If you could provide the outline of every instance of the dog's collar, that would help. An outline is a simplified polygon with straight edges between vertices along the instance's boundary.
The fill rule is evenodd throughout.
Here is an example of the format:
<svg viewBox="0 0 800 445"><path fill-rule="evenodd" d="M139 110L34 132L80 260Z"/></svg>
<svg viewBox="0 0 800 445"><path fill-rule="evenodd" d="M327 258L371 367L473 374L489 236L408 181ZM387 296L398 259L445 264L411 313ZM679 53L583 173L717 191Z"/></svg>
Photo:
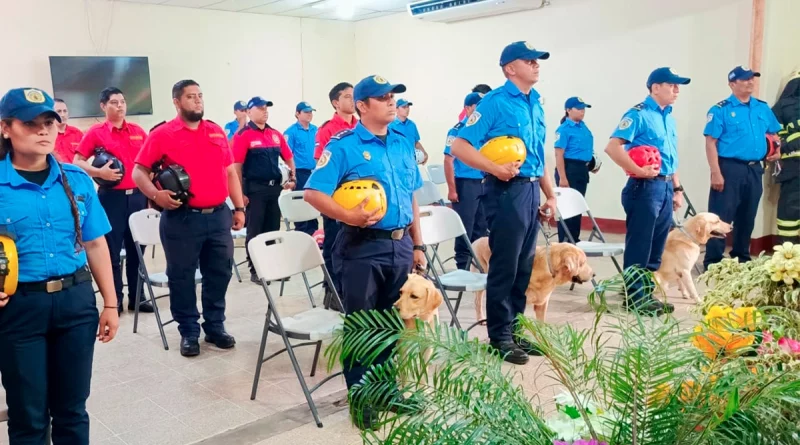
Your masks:
<svg viewBox="0 0 800 445"><path fill-rule="evenodd" d="M698 240L687 231L685 229L683 225L684 224L676 223L676 227L693 242L699 246L702 245Z"/></svg>

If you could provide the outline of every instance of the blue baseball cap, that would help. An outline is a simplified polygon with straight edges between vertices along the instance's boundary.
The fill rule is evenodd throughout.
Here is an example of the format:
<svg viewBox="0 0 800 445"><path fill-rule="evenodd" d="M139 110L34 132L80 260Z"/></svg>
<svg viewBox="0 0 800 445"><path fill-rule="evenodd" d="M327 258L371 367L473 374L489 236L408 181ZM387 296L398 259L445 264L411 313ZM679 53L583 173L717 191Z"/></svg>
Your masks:
<svg viewBox="0 0 800 445"><path fill-rule="evenodd" d="M399 107L407 106L411 106L414 104L405 99L399 99L396 103L396 105L399 109Z"/></svg>
<svg viewBox="0 0 800 445"><path fill-rule="evenodd" d="M247 104L247 108L248 110L254 107L258 107L266 105L268 107L269 107L273 106L273 102L266 100L259 96L254 96L256 97L251 98L249 102Z"/></svg>
<svg viewBox="0 0 800 445"><path fill-rule="evenodd" d="M524 41L519 41L510 44L503 49L500 59L500 66L504 66L509 63L519 59L524 60L533 60L537 59L546 60L550 57L550 52L536 50L532 44Z"/></svg>
<svg viewBox="0 0 800 445"><path fill-rule="evenodd" d="M296 112L310 112L317 111L308 103L303 101L303 102L298 103L296 107Z"/></svg>
<svg viewBox="0 0 800 445"><path fill-rule="evenodd" d="M247 102L246 102L242 100L235 102L234 107L233 106L234 111L246 111L247 109Z"/></svg>
<svg viewBox="0 0 800 445"><path fill-rule="evenodd" d="M739 80L749 80L755 77L761 77L761 72L755 72L746 67L742 66L738 66L729 72L728 77L728 82L733 82Z"/></svg>
<svg viewBox="0 0 800 445"><path fill-rule="evenodd" d="M380 97L390 93L403 93L407 90L404 84L391 84L383 77L376 75L372 75L363 79L356 84L354 88L354 101L363 101L372 97Z"/></svg>
<svg viewBox="0 0 800 445"><path fill-rule="evenodd" d="M578 109L591 108L591 105L587 104L579 97L571 97L565 101L565 109Z"/></svg>
<svg viewBox="0 0 800 445"><path fill-rule="evenodd" d="M41 90L34 88L16 88L8 91L0 100L0 119L16 118L24 122L32 121L41 114L50 114L61 123L61 118L54 110L54 101L49 94Z"/></svg>
<svg viewBox="0 0 800 445"><path fill-rule="evenodd" d="M668 83L673 84L686 85L690 83L691 79L686 77L683 77L674 72L670 67L662 67L654 70L648 77L646 85L648 89L654 84L659 83Z"/></svg>
<svg viewBox="0 0 800 445"><path fill-rule="evenodd" d="M464 107L468 106L477 105L481 100L483 96L482 94L475 92L474 92L467 95L464 100Z"/></svg>

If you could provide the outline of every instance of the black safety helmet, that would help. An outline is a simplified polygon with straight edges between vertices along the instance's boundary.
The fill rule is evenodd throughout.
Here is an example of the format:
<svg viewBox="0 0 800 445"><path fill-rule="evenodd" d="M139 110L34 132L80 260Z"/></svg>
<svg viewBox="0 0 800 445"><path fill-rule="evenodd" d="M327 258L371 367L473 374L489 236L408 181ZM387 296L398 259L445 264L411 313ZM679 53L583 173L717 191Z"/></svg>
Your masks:
<svg viewBox="0 0 800 445"><path fill-rule="evenodd" d="M96 168L101 168L111 160L110 168L118 170L121 175L120 179L111 181L95 177L94 180L100 187L104 187L111 188L119 185L125 174L124 164L115 156L107 152L105 148L101 147L96 148L94 158L91 165Z"/></svg>
<svg viewBox="0 0 800 445"><path fill-rule="evenodd" d="M153 180L154 185L160 190L169 190L175 193L172 198L184 204L187 202L190 196L189 189L191 185L190 178L183 167L177 164L172 164L167 166L161 166L155 173Z"/></svg>

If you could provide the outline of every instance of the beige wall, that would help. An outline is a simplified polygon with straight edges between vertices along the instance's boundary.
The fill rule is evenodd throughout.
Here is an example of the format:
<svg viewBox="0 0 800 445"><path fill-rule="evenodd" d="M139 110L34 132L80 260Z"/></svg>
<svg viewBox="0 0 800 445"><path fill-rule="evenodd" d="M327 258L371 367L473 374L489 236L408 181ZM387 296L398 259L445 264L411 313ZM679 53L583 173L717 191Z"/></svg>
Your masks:
<svg viewBox="0 0 800 445"><path fill-rule="evenodd" d="M35 86L52 92L48 55L75 56L107 55L120 56L149 56L154 115L131 117L146 128L176 115L169 94L175 81L191 77L201 84L205 96L206 116L222 125L233 118L232 107L235 100L261 95L275 102L269 122L281 131L294 121L294 107L298 101L307 100L321 112L314 121L321 124L332 112L326 94L334 84L354 77L352 49L354 42L354 27L352 23L168 7L120 2L71 0L0 0L0 25L6 38L0 70L0 90L23 86ZM81 119L72 123L80 127L89 127L95 119Z"/></svg>

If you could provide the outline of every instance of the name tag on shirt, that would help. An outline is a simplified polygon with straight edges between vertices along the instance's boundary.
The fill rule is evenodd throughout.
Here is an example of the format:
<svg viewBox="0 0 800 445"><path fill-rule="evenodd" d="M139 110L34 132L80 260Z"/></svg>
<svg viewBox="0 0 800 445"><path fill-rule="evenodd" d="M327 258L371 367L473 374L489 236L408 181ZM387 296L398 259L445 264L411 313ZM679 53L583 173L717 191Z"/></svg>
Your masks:
<svg viewBox="0 0 800 445"><path fill-rule="evenodd" d="M130 135L130 140L143 140L143 136L139 135L132 135L131 137Z"/></svg>

